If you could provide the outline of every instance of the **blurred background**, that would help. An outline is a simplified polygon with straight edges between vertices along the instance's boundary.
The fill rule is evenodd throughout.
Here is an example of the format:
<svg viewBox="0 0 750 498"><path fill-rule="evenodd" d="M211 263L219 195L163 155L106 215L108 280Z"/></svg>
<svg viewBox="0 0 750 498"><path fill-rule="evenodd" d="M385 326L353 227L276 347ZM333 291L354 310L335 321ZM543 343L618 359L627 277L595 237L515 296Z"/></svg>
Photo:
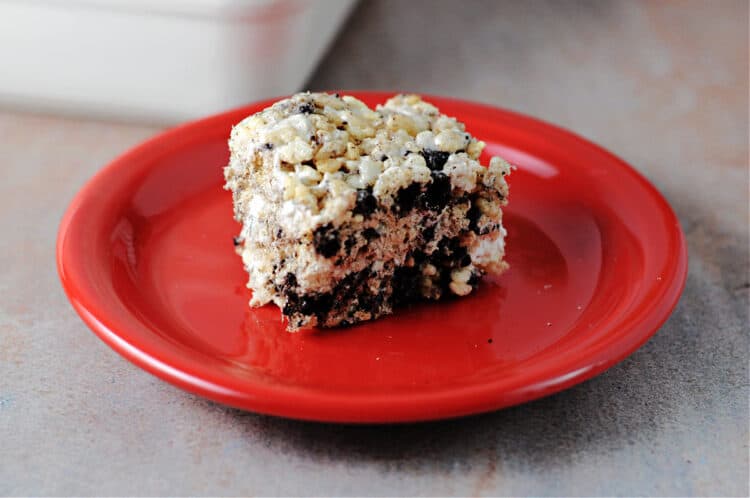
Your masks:
<svg viewBox="0 0 750 498"><path fill-rule="evenodd" d="M748 96L748 1L741 0L0 0L0 369L0 495L241 495L413 495L501 495L748 496L749 385ZM645 346L605 374L558 395L494 414L431 425L379 428L306 424L240 413L182 393L126 362L86 330L63 295L55 269L55 235L64 209L86 180L118 155L171 125L261 99L303 89L374 89L448 95L511 109L563 126L607 148L642 172L664 195L677 213L689 244L690 266L686 289L672 317Z"/></svg>
<svg viewBox="0 0 750 498"><path fill-rule="evenodd" d="M0 61L4 62L0 81L0 100L17 107L110 118L169 123L194 118L265 97L295 92L303 85L353 6L354 0L0 0Z"/></svg>

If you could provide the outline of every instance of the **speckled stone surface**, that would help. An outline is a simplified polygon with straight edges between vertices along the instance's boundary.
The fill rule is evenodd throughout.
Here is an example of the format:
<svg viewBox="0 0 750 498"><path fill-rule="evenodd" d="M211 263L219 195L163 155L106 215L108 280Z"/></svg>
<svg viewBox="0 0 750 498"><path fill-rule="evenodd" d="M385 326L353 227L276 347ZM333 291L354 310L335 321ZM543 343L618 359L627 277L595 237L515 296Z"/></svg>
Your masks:
<svg viewBox="0 0 750 498"><path fill-rule="evenodd" d="M167 385L123 360L88 331L69 306L58 283L54 265L54 237L64 207L83 182L115 155L156 132L157 128L0 112L0 408L0 494L5 495L660 495L748 495L748 3L743 1L689 2L437 2L363 2L310 83L310 88L394 88L459 96L518 110L569 128L601 144L636 166L662 191L678 213L689 242L690 272L685 293L672 318L646 346L601 376L555 396L496 413L440 423L378 427L352 427L295 422L244 413L208 402Z"/></svg>

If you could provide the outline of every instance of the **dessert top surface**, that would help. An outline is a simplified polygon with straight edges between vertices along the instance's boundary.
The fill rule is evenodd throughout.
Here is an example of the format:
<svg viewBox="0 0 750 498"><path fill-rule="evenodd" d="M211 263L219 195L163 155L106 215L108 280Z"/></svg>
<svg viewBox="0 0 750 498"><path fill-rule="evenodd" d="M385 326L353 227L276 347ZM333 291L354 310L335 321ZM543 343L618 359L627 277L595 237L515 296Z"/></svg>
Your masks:
<svg viewBox="0 0 750 498"><path fill-rule="evenodd" d="M289 202L324 221L334 219L344 211L353 209L357 199L357 190L366 189L383 205L390 205L397 192L413 183L430 183L438 172L449 176L453 188L469 192L475 189L478 181L502 191L505 187L504 177L510 166L500 158L492 158L489 171L477 162L485 144L466 132L464 125L454 118L441 114L437 108L415 95L397 95L375 109L371 109L354 97L322 93L299 93L243 120L233 128L230 140L232 158L226 173L229 188L235 189L241 183L250 181L270 199Z"/></svg>

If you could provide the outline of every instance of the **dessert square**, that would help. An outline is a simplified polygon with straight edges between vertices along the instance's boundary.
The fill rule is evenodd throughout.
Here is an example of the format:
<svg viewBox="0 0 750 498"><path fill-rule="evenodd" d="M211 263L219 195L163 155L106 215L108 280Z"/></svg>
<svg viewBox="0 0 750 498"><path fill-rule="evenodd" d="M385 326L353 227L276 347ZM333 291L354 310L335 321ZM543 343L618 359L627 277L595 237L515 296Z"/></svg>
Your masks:
<svg viewBox="0 0 750 498"><path fill-rule="evenodd" d="M466 296L476 288L482 275L505 270L502 207L507 203L509 164L500 157L492 157L487 168L477 162L485 144L467 133L464 125L415 95L397 95L373 110L352 96L308 92L295 95L241 121L233 128L229 142L231 163L225 168L226 188L232 191L235 217L243 226L234 243L249 276L248 287L253 290L252 307L274 302L288 321L288 329L349 325L390 314L398 306L422 299L436 300L449 296Z"/></svg>

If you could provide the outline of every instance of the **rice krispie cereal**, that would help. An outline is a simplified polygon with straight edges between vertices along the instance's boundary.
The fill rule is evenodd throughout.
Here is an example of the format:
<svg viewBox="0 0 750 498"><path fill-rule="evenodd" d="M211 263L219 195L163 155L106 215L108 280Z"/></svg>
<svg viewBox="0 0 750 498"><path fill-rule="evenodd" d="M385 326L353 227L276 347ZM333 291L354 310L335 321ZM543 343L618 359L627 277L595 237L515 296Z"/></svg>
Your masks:
<svg viewBox="0 0 750 498"><path fill-rule="evenodd" d="M232 191L235 217L243 226L234 243L249 275L248 287L253 290L252 307L274 302L288 320L288 329L349 325L389 314L399 305L420 299L439 299L448 295L467 296L485 273L499 273L506 269L501 207L507 203L509 163L495 156L485 168L477 162L485 144L466 133L464 125L415 95L397 95L373 110L354 97L319 93L299 93L239 122L233 129L229 143L232 158L225 170L226 188Z"/></svg>

